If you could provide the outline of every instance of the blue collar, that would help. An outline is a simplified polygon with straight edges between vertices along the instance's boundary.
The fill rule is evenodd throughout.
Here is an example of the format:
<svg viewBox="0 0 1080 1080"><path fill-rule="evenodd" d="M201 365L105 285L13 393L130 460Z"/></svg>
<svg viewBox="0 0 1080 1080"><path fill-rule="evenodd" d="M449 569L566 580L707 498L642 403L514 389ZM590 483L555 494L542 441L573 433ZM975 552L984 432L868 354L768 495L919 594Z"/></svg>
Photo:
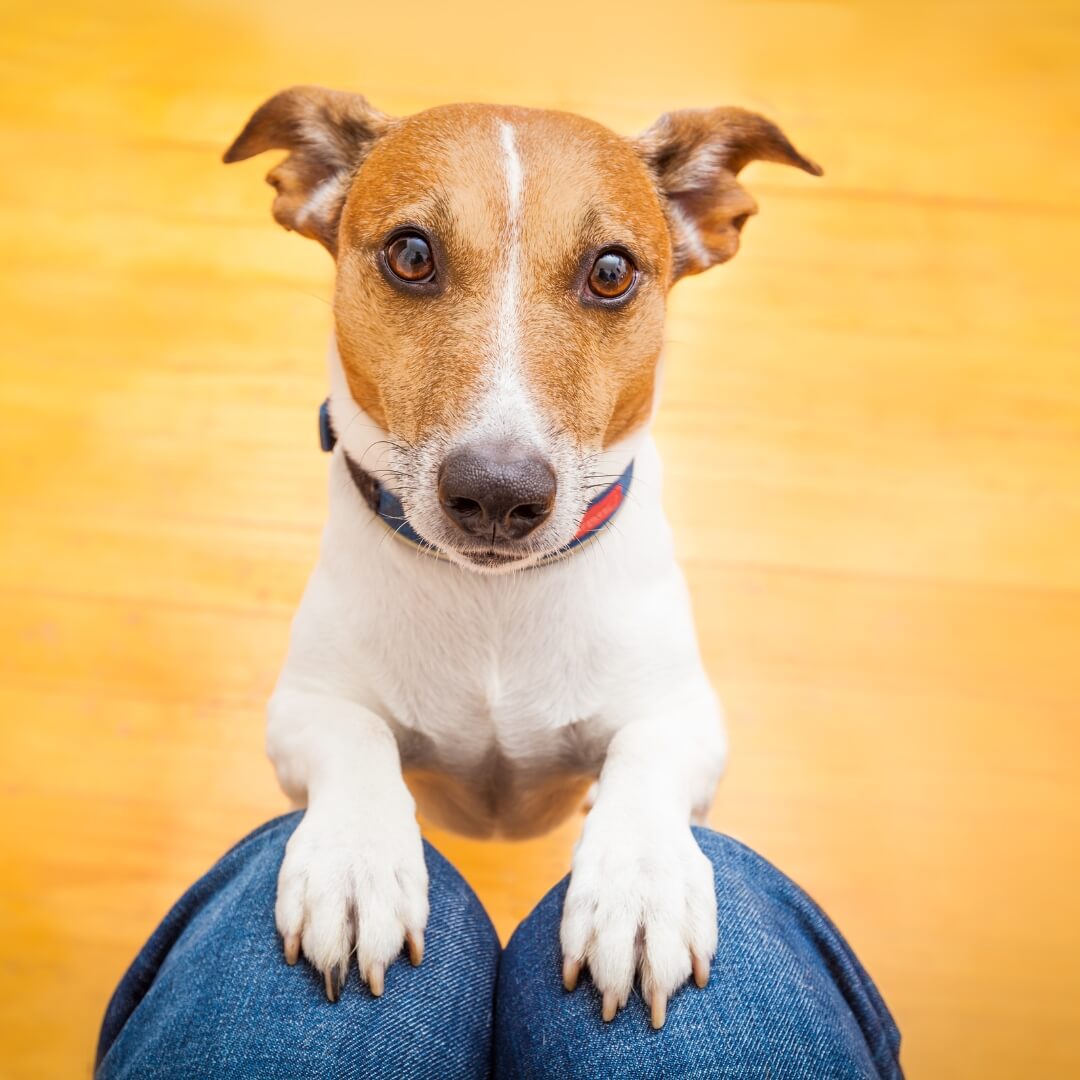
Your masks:
<svg viewBox="0 0 1080 1080"><path fill-rule="evenodd" d="M361 468L352 458L345 454L345 461L351 477L360 495L371 510L396 537L424 550L434 556L445 557L440 551L418 534L408 521L401 501L371 474ZM588 504L577 533L569 543L544 557L536 565L542 565L564 557L591 540L611 523L626 497L633 477L632 459L622 474ZM329 415L329 402L324 400L319 411L319 428L321 449L325 452L332 452L337 441Z"/></svg>

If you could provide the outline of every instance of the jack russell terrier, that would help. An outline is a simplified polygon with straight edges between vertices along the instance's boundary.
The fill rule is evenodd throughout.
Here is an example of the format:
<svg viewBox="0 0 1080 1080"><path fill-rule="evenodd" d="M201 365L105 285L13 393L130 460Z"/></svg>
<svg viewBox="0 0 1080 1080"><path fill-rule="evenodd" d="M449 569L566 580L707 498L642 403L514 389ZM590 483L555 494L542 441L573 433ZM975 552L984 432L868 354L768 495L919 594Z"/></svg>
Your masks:
<svg viewBox="0 0 1080 1080"><path fill-rule="evenodd" d="M821 174L768 119L737 108L670 112L633 140L586 119L558 112L463 103L393 119L354 94L297 86L261 105L224 157L230 163L278 148L289 155L269 173L276 221L323 244L335 258L334 326L323 440L331 447L329 516L319 558L294 621L288 658L268 707L268 750L284 790L308 809L287 846L278 882L276 920L289 964L303 951L336 1001L353 955L372 995L402 948L419 965L428 910L428 880L416 815L471 836L527 837L544 832L572 812L596 783L573 864L561 925L564 984L571 990L587 965L608 1021L626 1002L637 975L655 1027L663 1025L669 996L691 976L704 987L719 934L712 871L689 828L710 806L727 754L719 707L701 664L686 588L661 505L659 456L648 430L656 399L667 291L675 281L733 257L755 202L736 180L742 167L759 158Z"/></svg>

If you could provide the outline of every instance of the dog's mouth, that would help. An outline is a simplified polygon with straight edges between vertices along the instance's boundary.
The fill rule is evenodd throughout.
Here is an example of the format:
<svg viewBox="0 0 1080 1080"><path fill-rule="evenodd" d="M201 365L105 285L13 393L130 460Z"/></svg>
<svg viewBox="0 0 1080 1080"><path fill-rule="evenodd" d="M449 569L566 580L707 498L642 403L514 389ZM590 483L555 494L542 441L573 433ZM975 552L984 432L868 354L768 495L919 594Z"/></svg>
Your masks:
<svg viewBox="0 0 1080 1080"><path fill-rule="evenodd" d="M495 540L482 547L455 543L443 546L444 552L448 552L474 569L493 571L525 566L544 558L551 553L545 549L538 549L534 546L500 540Z"/></svg>

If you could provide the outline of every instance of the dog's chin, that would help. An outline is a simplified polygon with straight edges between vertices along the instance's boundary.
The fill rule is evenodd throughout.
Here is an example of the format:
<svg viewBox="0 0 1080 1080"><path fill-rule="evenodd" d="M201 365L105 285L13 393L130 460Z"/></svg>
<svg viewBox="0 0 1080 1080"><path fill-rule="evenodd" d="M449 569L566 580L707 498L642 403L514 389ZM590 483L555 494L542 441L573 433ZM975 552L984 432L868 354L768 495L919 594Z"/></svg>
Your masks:
<svg viewBox="0 0 1080 1080"><path fill-rule="evenodd" d="M505 549L463 549L455 547L442 547L443 552L460 565L474 572L489 575L507 574L535 565L545 557L545 552Z"/></svg>
<svg viewBox="0 0 1080 1080"><path fill-rule="evenodd" d="M479 552L457 552L459 556L469 568L484 573L501 573L522 568L536 561L535 555L518 555L493 551Z"/></svg>

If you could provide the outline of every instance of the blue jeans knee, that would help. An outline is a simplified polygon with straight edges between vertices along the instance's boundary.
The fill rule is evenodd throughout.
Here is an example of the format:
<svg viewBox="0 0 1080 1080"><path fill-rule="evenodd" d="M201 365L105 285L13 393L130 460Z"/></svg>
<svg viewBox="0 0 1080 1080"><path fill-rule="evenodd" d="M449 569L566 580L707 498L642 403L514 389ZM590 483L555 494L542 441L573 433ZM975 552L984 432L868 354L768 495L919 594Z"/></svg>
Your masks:
<svg viewBox="0 0 1080 1080"><path fill-rule="evenodd" d="M493 997L500 945L487 913L458 872L435 850L425 844L431 901L424 962L418 969L398 961L386 973L384 995L375 1000L361 984L354 968L338 1003L327 1002L321 977L304 962L288 968L274 922L276 880L287 839L302 816L297 812L269 823L238 844L180 899L139 954L116 991L106 1013L98 1048L97 1080L136 1076L142 1080L331 1077L476 1080L490 1076Z"/></svg>
<svg viewBox="0 0 1080 1080"><path fill-rule="evenodd" d="M647 1009L637 993L609 1025L601 1022L599 997L586 978L573 994L562 989L559 926L568 878L551 890L513 936L501 959L496 996L495 1073L498 1080L564 1080L592 1078L771 1078L795 1080L899 1077L899 1033L876 988L835 926L798 886L758 855L735 840L705 829L695 829L695 837L714 866L720 935L707 988L683 987L670 1002L665 1026L657 1032L650 1027Z"/></svg>
<svg viewBox="0 0 1080 1080"><path fill-rule="evenodd" d="M384 997L373 1000L355 975L336 1005L326 1002L321 979L305 964L286 967L272 919L276 879L286 841L301 817L296 813L269 823L241 842L182 897L141 951L115 993L104 1022L98 1052L98 1078L292 1077L481 1078L497 1078L752 1077L798 1078L899 1077L899 1032L872 982L838 931L812 900L774 867L734 840L703 829L694 833L714 867L721 940L707 989L683 988L670 1002L666 1027L655 1033L638 997L610 1024L601 1023L599 1001L586 980L572 995L562 990L559 926L567 881L556 886L518 929L502 956L488 916L458 873L431 847L424 848L432 886L425 962L418 970L398 962L387 971Z"/></svg>

